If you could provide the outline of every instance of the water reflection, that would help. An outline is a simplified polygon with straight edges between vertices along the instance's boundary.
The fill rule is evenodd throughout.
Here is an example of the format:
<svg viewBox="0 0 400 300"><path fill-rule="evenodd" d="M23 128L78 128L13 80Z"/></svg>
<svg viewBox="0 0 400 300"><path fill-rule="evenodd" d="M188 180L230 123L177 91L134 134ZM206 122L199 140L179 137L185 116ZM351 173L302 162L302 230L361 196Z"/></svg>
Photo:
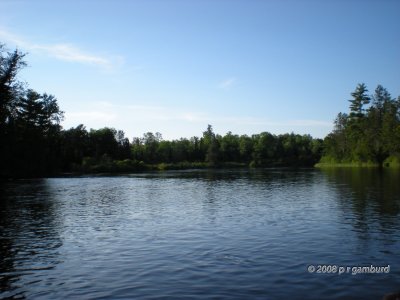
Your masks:
<svg viewBox="0 0 400 300"><path fill-rule="evenodd" d="M48 270L54 268L60 261L57 249L63 244L58 233L60 229L59 210L57 204L51 196L51 192L45 180L34 180L30 181L21 181L17 183L13 183L3 184L0 188L1 197L0 198L0 252L1 256L0 267L0 292L2 292L4 297L17 298L19 299L24 297L24 286L36 282L43 280L40 275L40 270ZM28 282L24 281L24 275L33 273L37 274Z"/></svg>
<svg viewBox="0 0 400 300"><path fill-rule="evenodd" d="M269 169L265 170L168 171L107 177L61 178L9 183L0 187L0 297L55 298L91 298L149 299L156 297L187 298L340 299L377 299L397 286L400 262L397 253L400 245L399 202L399 174L360 170L312 170ZM392 272L386 276L336 276L307 273L306 266L313 263L338 264L391 264Z"/></svg>
<svg viewBox="0 0 400 300"><path fill-rule="evenodd" d="M362 169L358 168L356 169L331 169L323 170L324 175L330 183L331 188L337 193L338 211L342 224L351 226L353 232L356 234L358 242L354 245L357 253L363 253L370 256L374 260L380 260L391 264L392 256L398 252L400 224L399 214L400 212L400 174L399 170L394 170Z"/></svg>
<svg viewBox="0 0 400 300"><path fill-rule="evenodd" d="M356 216L356 221L360 226L367 225L364 223L373 218L382 223L382 230L392 226L385 226L387 221L390 224L397 221L397 217L400 212L400 174L399 170L389 170L385 169L381 170L365 168L366 169L354 168L344 168L340 169L323 169L323 173L339 195L338 199L341 208L345 214Z"/></svg>

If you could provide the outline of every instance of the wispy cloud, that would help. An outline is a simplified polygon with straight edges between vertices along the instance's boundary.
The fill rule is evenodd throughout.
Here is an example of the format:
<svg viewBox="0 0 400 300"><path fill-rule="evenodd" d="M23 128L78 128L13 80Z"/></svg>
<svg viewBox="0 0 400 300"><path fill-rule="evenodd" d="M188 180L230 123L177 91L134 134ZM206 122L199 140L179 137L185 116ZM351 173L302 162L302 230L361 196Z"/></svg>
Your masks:
<svg viewBox="0 0 400 300"><path fill-rule="evenodd" d="M21 38L10 32L6 31L2 29L0 29L0 38L5 41L10 42L25 48L26 46L26 42L21 39Z"/></svg>
<svg viewBox="0 0 400 300"><path fill-rule="evenodd" d="M175 121L198 122L207 122L212 119L206 116L208 115L202 113L168 107L152 105L126 105L116 104L106 101L96 101L88 103L85 107L78 111L66 113L66 121L85 120L99 120L110 121L118 119L128 119L134 116L135 121Z"/></svg>
<svg viewBox="0 0 400 300"><path fill-rule="evenodd" d="M76 62L88 64L96 65L104 67L111 67L111 61L105 58L98 56L88 54L83 52L79 49L71 45L65 44L57 44L55 45L46 46L34 45L31 48L34 50L42 50L46 52L52 56L58 59L72 62Z"/></svg>
<svg viewBox="0 0 400 300"><path fill-rule="evenodd" d="M89 128L101 128L105 126L123 129L128 137L139 136L144 132L151 131L155 132L158 131L162 132L164 137L173 138L187 137L201 133L206 128L207 124L212 124L219 134L224 134L230 130L237 134L250 134L259 133L265 131L277 134L289 132L294 132L302 134L311 134L318 137L323 137L333 126L331 121L307 119L298 119L276 120L264 117L251 116L237 116L194 110L189 107L175 107L159 105L140 105L132 103L119 104L108 101L92 101L83 103L80 107L76 107L71 111L66 112L63 124L65 128L75 127L83 122Z"/></svg>
<svg viewBox="0 0 400 300"><path fill-rule="evenodd" d="M231 88L237 81L238 80L234 77L230 77L232 78L228 78L220 82L218 85L219 88L227 90Z"/></svg>
<svg viewBox="0 0 400 300"><path fill-rule="evenodd" d="M0 29L0 39L14 44L19 47L28 51L44 53L45 54L60 60L79 63L96 66L109 69L116 65L121 64L123 58L119 57L105 57L85 52L78 47L71 44L62 43L58 44L38 44L34 43L23 37L14 34L8 31Z"/></svg>
<svg viewBox="0 0 400 300"><path fill-rule="evenodd" d="M270 126L289 127L332 127L332 122L317 120L287 120L277 121L264 118L254 117L213 115L209 113L161 106L145 105L126 105L116 104L106 101L96 101L90 103L89 107L84 111L67 114L67 117L78 118L102 119L108 121L129 116L135 116L135 120L172 121L183 121L193 123L220 123L242 125Z"/></svg>

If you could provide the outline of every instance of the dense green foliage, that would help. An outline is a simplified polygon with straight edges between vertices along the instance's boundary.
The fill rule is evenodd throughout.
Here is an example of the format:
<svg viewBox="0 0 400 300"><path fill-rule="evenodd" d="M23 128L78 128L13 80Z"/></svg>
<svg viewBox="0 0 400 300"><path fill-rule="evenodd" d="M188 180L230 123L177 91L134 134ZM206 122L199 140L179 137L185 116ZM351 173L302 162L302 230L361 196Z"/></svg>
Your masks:
<svg viewBox="0 0 400 300"><path fill-rule="evenodd" d="M368 90L365 84L359 84L355 90L351 95L349 114L343 113L339 113L335 121L334 131L324 139L324 155L321 160L321 165L338 164L348 165L391 166L400 163L400 96L396 99L392 98L388 91L379 84L372 95L367 94Z"/></svg>
<svg viewBox="0 0 400 300"><path fill-rule="evenodd" d="M64 131L59 123L63 120L63 113L60 109L54 96L36 92L17 80L18 71L25 66L24 55L18 51L7 52L2 44L0 47L0 177L19 177L42 176L72 171L93 172L106 172L110 171L123 172L153 168L159 169L178 168L197 168L227 166L233 167L242 166L262 167L275 166L312 166L320 159L322 150L322 140L314 139L308 135L287 134L279 135L264 132L250 136L233 134L229 132L223 136L214 133L210 124L201 137L183 138L171 141L163 140L161 134L148 132L141 137L133 138L132 143L125 136L123 131L109 128L87 130L83 124Z"/></svg>
<svg viewBox="0 0 400 300"><path fill-rule="evenodd" d="M266 132L250 136L244 135L235 135L230 132L223 136L214 133L210 124L207 129L200 138L196 137L171 141L163 141L160 134L147 133L141 138L134 138L132 150L135 159L150 163L159 163L163 162L167 163L190 162L205 162L210 166L217 166L220 164L236 162L243 165L264 166L311 166L320 156L321 145L322 141L314 139L307 135L286 134L277 136Z"/></svg>
<svg viewBox="0 0 400 300"><path fill-rule="evenodd" d="M123 132L108 128L87 132L83 125L62 132L62 160L65 164L63 170L102 171L128 171L148 168L167 169L199 168L225 166L233 167L248 166L260 167L275 166L311 166L319 160L322 148L322 140L314 139L308 135L285 134L277 136L264 132L250 137L246 135L235 135L230 132L223 136L214 133L210 124L202 137L182 138L178 140L163 140L160 133L145 133L142 138L136 137L131 144L124 136Z"/></svg>
<svg viewBox="0 0 400 300"><path fill-rule="evenodd" d="M24 84L16 80L16 76L19 70L26 65L23 59L25 55L16 50L13 52L6 52L4 46L0 44L0 162L0 174L2 177L17 176L34 176L48 174L53 172L59 168L60 135L61 131L60 122L63 118L63 113L59 108L56 100L54 96L45 94L40 94L31 89L26 89Z"/></svg>

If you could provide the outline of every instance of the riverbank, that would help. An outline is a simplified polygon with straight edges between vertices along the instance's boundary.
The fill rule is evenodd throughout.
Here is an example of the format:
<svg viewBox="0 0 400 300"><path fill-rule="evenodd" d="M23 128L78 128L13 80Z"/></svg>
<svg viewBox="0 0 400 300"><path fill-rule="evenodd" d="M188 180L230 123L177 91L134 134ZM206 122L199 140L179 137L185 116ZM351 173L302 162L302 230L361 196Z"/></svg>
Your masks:
<svg viewBox="0 0 400 300"><path fill-rule="evenodd" d="M247 168L255 169L258 168L313 168L313 163L306 164L300 162L294 163L290 163L279 161L272 161L261 163L256 163L253 161L248 163L242 162L220 162L216 163L202 162L187 162L187 161L172 163L154 163L152 164L141 161L128 160L108 160L104 161L84 160L83 165L73 165L71 169L73 172L88 173L123 173L130 172L153 171L176 170L203 169L224 169Z"/></svg>
<svg viewBox="0 0 400 300"><path fill-rule="evenodd" d="M376 163L372 163L366 162L368 163L360 162L347 162L345 163L318 163L313 167L320 168L360 168L358 167L365 168L378 168L381 166L380 165Z"/></svg>
<svg viewBox="0 0 400 300"><path fill-rule="evenodd" d="M110 173L133 172L148 171L176 170L197 169L220 168L244 168L249 166L245 163L231 162L227 162L216 164L212 164L205 162L186 162L188 161L173 163L152 163L154 164L145 163L142 161L136 161L127 159L122 161L114 160L91 163L84 162L82 165L76 165L71 169L75 172L90 173L101 173L105 172Z"/></svg>
<svg viewBox="0 0 400 300"><path fill-rule="evenodd" d="M330 159L326 157L322 157L320 162L314 165L316 166L313 167L320 168L375 168L400 168L400 156L398 155L392 155L387 158L381 164L374 162L369 161L367 162L354 161L344 162L338 162L332 159Z"/></svg>

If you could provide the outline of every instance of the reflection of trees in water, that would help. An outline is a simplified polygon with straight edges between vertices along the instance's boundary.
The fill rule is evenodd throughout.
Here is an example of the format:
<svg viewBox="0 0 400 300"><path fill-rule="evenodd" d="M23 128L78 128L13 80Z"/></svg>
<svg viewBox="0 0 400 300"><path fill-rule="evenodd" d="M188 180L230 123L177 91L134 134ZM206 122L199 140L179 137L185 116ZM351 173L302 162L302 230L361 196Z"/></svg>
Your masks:
<svg viewBox="0 0 400 300"><path fill-rule="evenodd" d="M273 223L270 219L279 216L276 212L273 217L269 216L261 216L266 210L277 212L286 205L291 207L294 211L297 206L297 193L301 194L305 191L312 191L312 186L314 186L316 177L319 173L312 169L267 168L265 169L246 169L210 170L190 172L187 176L191 179L197 179L196 192L200 195L193 198L202 199L202 210L210 223L215 223L219 220L232 219L237 216L238 223L243 216L242 213L247 213L250 219L256 216L262 219L267 219Z"/></svg>
<svg viewBox="0 0 400 300"><path fill-rule="evenodd" d="M0 239L0 258L1 256L0 263L0 293L5 292L10 290L12 286L12 282L15 281L14 276L9 275L5 275L2 273L11 273L15 271L14 264L15 251L13 251L13 245L11 239L4 236L2 231ZM4 214L2 210L0 210L0 225L2 230L8 225L4 221Z"/></svg>
<svg viewBox="0 0 400 300"><path fill-rule="evenodd" d="M193 170L186 170L146 173L136 177L152 178L156 179L165 178L194 179L210 183L213 182L233 182L239 179L247 180L247 181L252 182L267 183L273 181L278 181L284 183L293 183L306 182L310 183L314 180L314 176L316 173L314 169L298 168L268 168L262 169L258 168L254 169L245 168L241 169L241 168L236 169L215 169Z"/></svg>
<svg viewBox="0 0 400 300"><path fill-rule="evenodd" d="M0 187L0 258L0 291L4 296L14 298L22 298L24 293L24 275L30 274L32 270L47 270L53 268L58 262L58 258L57 248L61 246L61 242L58 231L57 207L45 180L37 180L33 181L20 181L12 183L4 184Z"/></svg>
<svg viewBox="0 0 400 300"><path fill-rule="evenodd" d="M8 208L13 205L13 204L8 194L5 186L1 184L0 189L0 257L0 293L4 293L10 291L12 288L12 283L18 279L18 276L11 274L15 273L15 262L16 250L14 246L13 236L8 230L12 228L16 229L13 221L15 220L14 214Z"/></svg>
<svg viewBox="0 0 400 300"><path fill-rule="evenodd" d="M355 230L362 233L366 233L377 230L381 233L390 233L393 228L399 228L399 222L397 217L400 212L400 171L398 170L367 168L335 168L331 169L323 169L322 172L333 186L338 194L338 202L346 220L351 220Z"/></svg>

